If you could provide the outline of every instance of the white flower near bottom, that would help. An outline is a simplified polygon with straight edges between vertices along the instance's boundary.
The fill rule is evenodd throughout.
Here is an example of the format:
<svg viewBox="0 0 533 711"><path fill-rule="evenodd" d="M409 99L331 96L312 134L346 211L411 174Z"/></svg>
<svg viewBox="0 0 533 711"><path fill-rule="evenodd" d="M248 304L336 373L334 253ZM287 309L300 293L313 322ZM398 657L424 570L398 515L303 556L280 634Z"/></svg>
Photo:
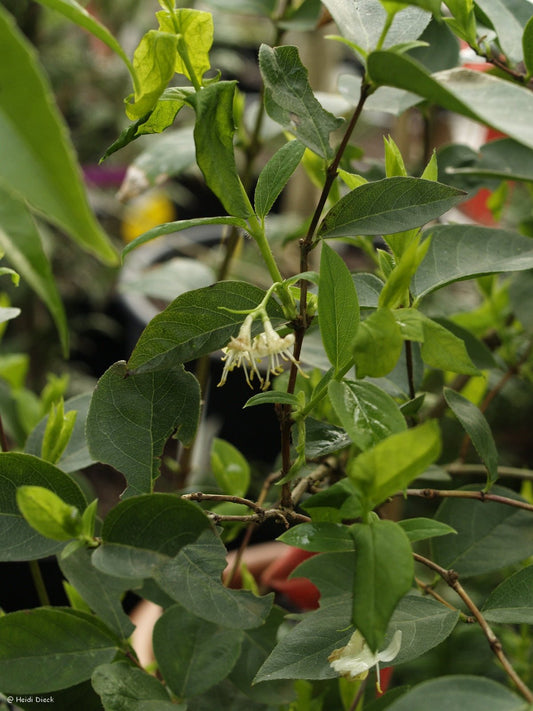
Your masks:
<svg viewBox="0 0 533 711"><path fill-rule="evenodd" d="M390 662L398 655L401 645L402 633L400 629L395 632L389 645L383 651L375 653L371 651L361 633L357 629L345 647L334 650L328 658L331 666L337 673L351 680L365 679L372 667L376 666L377 686L380 692L380 681L379 666L380 662Z"/></svg>

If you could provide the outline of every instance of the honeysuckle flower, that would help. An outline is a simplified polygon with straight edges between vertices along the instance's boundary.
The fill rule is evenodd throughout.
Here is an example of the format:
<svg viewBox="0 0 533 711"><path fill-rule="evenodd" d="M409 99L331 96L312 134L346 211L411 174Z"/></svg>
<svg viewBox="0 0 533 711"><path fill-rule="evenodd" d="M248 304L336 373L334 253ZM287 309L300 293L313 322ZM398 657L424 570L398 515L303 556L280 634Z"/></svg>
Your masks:
<svg viewBox="0 0 533 711"><path fill-rule="evenodd" d="M262 378L257 367L253 350L251 332L251 328L254 318L254 314L249 314L244 321L236 338L232 337L227 347L223 349L224 355L221 360L225 362L220 382L218 384L219 387L225 384L228 373L232 371L235 367L242 367L245 373L247 383L252 387L251 381L255 372L262 383Z"/></svg>
<svg viewBox="0 0 533 711"><path fill-rule="evenodd" d="M372 653L361 633L357 629L345 647L334 650L329 657L330 664L337 673L351 680L365 679L372 667L376 666L377 687L380 692L380 679L379 666L380 662L390 662L398 655L401 645L402 633L400 629L395 632L389 645L382 652Z"/></svg>
<svg viewBox="0 0 533 711"><path fill-rule="evenodd" d="M280 360L289 361L295 364L300 372L305 375L301 370L298 362L294 357L291 350L294 346L295 338L294 334L290 333L282 337L275 331L269 319L264 317L263 322L264 331L254 338L252 351L255 357L259 361L264 358L268 358L268 363L267 374L262 385L262 389L267 389L270 384L270 374L275 375L279 375L283 370L283 365Z"/></svg>

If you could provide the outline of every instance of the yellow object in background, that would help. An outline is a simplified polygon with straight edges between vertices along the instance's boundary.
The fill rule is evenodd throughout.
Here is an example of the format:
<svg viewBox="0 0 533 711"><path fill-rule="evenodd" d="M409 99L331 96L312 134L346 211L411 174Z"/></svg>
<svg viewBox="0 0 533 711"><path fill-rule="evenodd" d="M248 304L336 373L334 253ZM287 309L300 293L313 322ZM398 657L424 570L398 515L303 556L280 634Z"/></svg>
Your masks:
<svg viewBox="0 0 533 711"><path fill-rule="evenodd" d="M170 222L176 219L176 211L174 205L165 193L160 190L151 190L131 200L125 207L121 227L121 236L124 242L128 243L147 231L163 223Z"/></svg>

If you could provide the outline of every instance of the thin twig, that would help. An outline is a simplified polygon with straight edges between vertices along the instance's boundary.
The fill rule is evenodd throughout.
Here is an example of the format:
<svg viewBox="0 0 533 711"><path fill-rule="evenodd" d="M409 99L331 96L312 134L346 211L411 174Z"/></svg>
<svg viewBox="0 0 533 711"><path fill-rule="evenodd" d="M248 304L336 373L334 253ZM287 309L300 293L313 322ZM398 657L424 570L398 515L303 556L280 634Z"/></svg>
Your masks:
<svg viewBox="0 0 533 711"><path fill-rule="evenodd" d="M457 594L462 600L470 611L480 626L488 642L491 649L502 665L505 671L522 695L530 704L533 703L533 693L524 683L518 675L504 653L501 642L495 634L477 606L464 589L460 583L457 573L452 570L448 570L421 555L413 553L415 560L437 573Z"/></svg>
<svg viewBox="0 0 533 711"><path fill-rule="evenodd" d="M475 622L475 619L466 615L449 602L433 589L432 586L415 577L415 581L418 586L424 593L429 595L437 601L448 608L455 612L459 612L459 614L463 619L463 621L471 623L471 622Z"/></svg>
<svg viewBox="0 0 533 711"><path fill-rule="evenodd" d="M320 481L329 476L336 467L337 465L337 461L335 457L329 457L323 462L317 468L307 476L300 480L295 486L292 491L292 503L295 507L299 502L304 494Z"/></svg>
<svg viewBox="0 0 533 711"><path fill-rule="evenodd" d="M477 474L486 475L486 467L481 464L465 464L456 462L443 467L447 472L453 476L459 475L468 475ZM497 471L499 477L511 477L526 480L533 480L533 470L524 468L504 466L498 466Z"/></svg>
<svg viewBox="0 0 533 711"><path fill-rule="evenodd" d="M251 500L238 496L219 494L211 494L200 492L191 493L182 495L181 498L198 502L206 501L221 502L227 502L244 505L251 509L255 512L259 514L264 511L261 507Z"/></svg>
<svg viewBox="0 0 533 711"><path fill-rule="evenodd" d="M452 490L440 490L428 488L422 489L407 489L405 493L409 496L416 496L427 499L442 498L450 498L473 499L477 500L483 503L489 502L498 503L533 512L533 505L521 500L490 493L486 493L482 491ZM395 496L403 496L405 492L398 492Z"/></svg>

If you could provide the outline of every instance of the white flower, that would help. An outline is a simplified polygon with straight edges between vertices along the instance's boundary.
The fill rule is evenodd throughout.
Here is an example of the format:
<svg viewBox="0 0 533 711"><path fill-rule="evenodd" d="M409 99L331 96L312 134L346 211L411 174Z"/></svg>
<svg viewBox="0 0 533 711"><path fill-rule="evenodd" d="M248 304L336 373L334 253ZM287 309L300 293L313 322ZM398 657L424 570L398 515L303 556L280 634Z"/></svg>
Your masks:
<svg viewBox="0 0 533 711"><path fill-rule="evenodd" d="M243 367L247 383L251 386L251 381L256 373L263 390L267 389L270 384L270 374L279 375L283 370L282 360L294 363L303 375L298 362L294 357L291 351L295 341L294 333L289 333L283 338L275 331L269 319L264 317L263 322L264 331L251 341L251 328L254 318L254 314L249 314L242 325L237 338L232 338L227 347L223 349L224 355L222 359L225 363L221 379L218 385L221 386L225 384L228 373L236 367ZM268 358L268 364L266 378L261 375L257 364L264 358Z"/></svg>
<svg viewBox="0 0 533 711"><path fill-rule="evenodd" d="M253 351L251 335L251 327L254 319L252 314L249 314L243 323L236 338L232 337L227 347L223 349L224 355L221 360L225 362L220 382L218 384L219 387L225 384L228 373L232 371L235 367L243 367L247 383L252 387L251 380L255 372L262 383L262 378L258 370ZM250 376L248 370L250 368Z"/></svg>
<svg viewBox="0 0 533 711"><path fill-rule="evenodd" d="M402 634L401 630L397 630L387 648L377 654L371 651L361 633L357 629L347 644L344 648L334 650L329 657L330 664L337 673L351 680L364 679L372 667L376 666L377 682L378 691L380 689L380 681L379 666L380 662L390 662L398 655L401 645Z"/></svg>

